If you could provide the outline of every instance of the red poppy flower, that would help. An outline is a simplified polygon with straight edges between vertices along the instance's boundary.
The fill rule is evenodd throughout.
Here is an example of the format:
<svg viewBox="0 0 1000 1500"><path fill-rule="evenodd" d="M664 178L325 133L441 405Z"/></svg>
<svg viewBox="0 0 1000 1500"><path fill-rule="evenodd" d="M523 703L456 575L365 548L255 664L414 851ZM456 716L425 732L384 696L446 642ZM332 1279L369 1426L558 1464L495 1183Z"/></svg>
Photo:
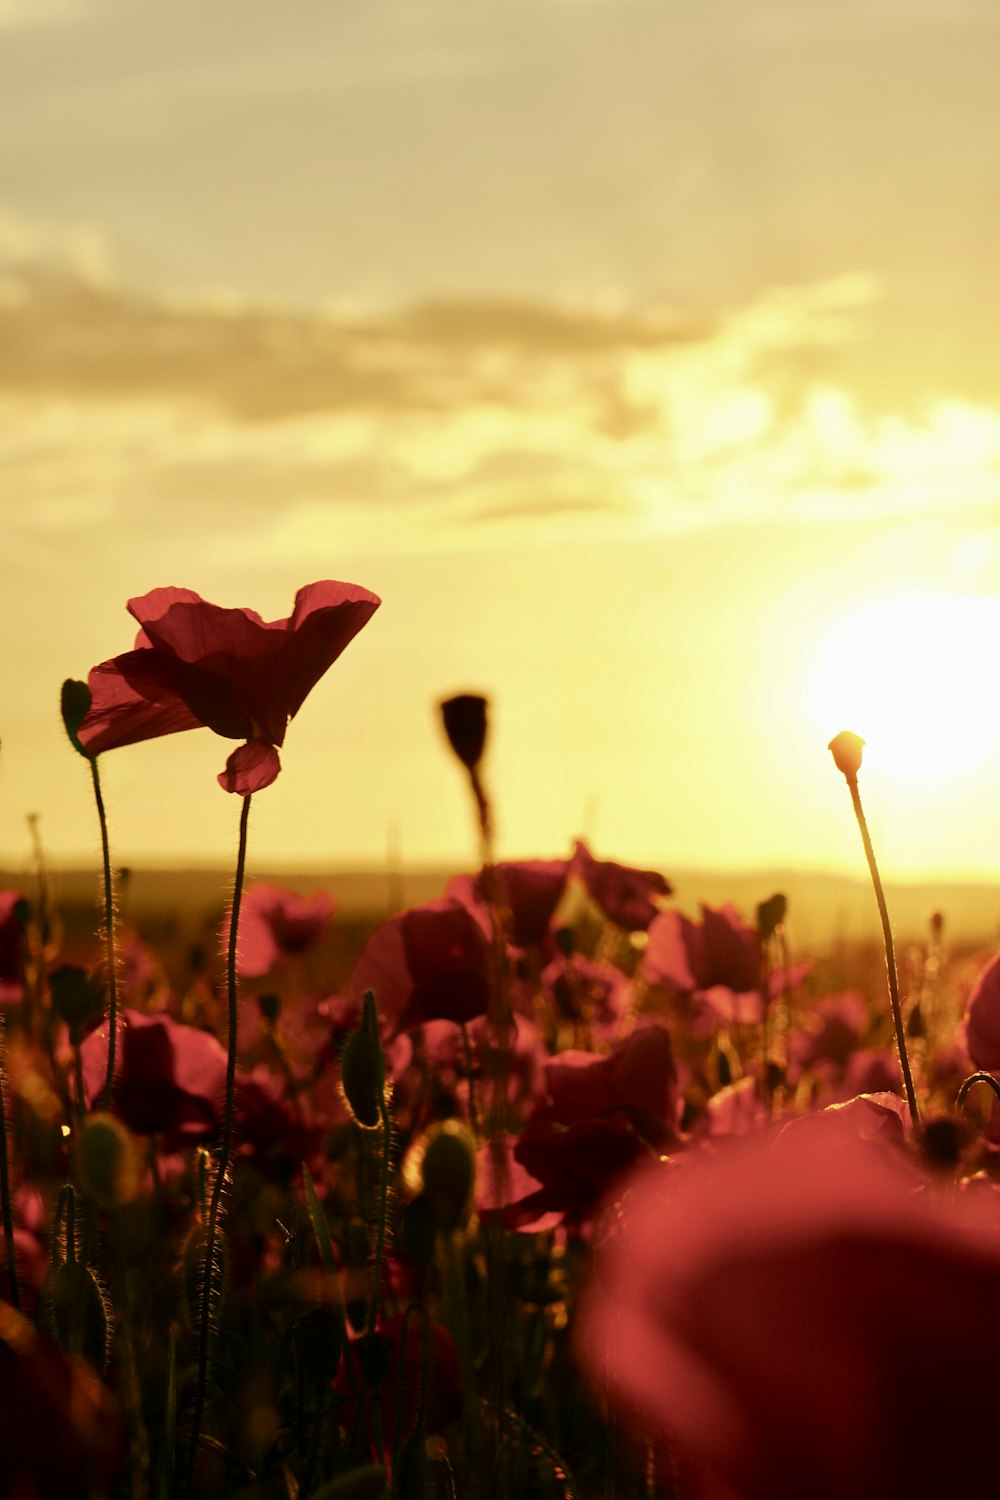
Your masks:
<svg viewBox="0 0 1000 1500"><path fill-rule="evenodd" d="M134 1131L145 1135L162 1134L178 1146L211 1139L219 1127L225 1086L226 1051L211 1033L175 1021L166 1014L147 1015L126 1009L120 1016L116 1069L112 1092L112 1111ZM108 1043L106 1027L90 1033L81 1046L85 1103L90 1110L103 1095L106 1076Z"/></svg>
<svg viewBox="0 0 1000 1500"><path fill-rule="evenodd" d="M577 1321L577 1349L592 1378L610 1393L624 1421L674 1447L696 1480L692 1493L745 1500L885 1500L888 1496L974 1493L995 1470L996 1339L1000 1334L1000 1246L997 1211L987 1202L980 1214L917 1189L921 1180L900 1153L837 1131L789 1133L778 1149L753 1136L722 1155L671 1168L656 1167L634 1181L607 1235Z"/></svg>
<svg viewBox="0 0 1000 1500"><path fill-rule="evenodd" d="M498 863L493 868L496 897L505 920L508 938L520 950L539 946L547 936L552 917L563 895L570 864L565 860L524 860ZM448 897L458 900L477 915L485 910L484 925L489 933L488 916L489 879L483 871L475 875L459 875L450 882L446 891Z"/></svg>
<svg viewBox="0 0 1000 1500"><path fill-rule="evenodd" d="M509 1227L520 1227L546 1213L559 1213L571 1224L586 1221L614 1182L651 1152L673 1140L678 1110L677 1080L669 1034L663 1026L652 1025L635 1031L604 1056L569 1050L550 1060L545 1069L549 1099L536 1106L513 1150L513 1158L530 1176L512 1184L506 1202L496 1204ZM513 1197L527 1185L530 1189L523 1197Z"/></svg>
<svg viewBox="0 0 1000 1500"><path fill-rule="evenodd" d="M692 1034L709 1035L719 1024L748 1023L760 1021L759 991L762 974L759 937L755 928L745 924L736 908L728 903L716 909L702 903L702 922L698 924L676 911L663 911L649 927L649 939L643 954L643 968L650 981L664 983L682 995L694 996L698 1002L693 1013ZM808 961L771 971L768 984L771 997L798 986L810 970Z"/></svg>
<svg viewBox="0 0 1000 1500"><path fill-rule="evenodd" d="M457 901L441 899L409 909L386 920L369 939L358 960L352 976L352 991L357 998L370 988L374 992L379 1014L389 1019L393 1034L431 1020L451 1020L461 1025L486 1012L489 1003L491 952L489 941L475 917Z"/></svg>
<svg viewBox="0 0 1000 1500"><path fill-rule="evenodd" d="M1000 1072L1000 955L990 961L976 979L968 998L965 1017L965 1041L969 1056L976 1068L990 1072Z"/></svg>
<svg viewBox="0 0 1000 1500"><path fill-rule="evenodd" d="M12 1308L0 1302L0 1493L32 1500L56 1496L79 1500L105 1492L118 1469L123 1450L123 1423L111 1394L83 1359L65 1355Z"/></svg>
<svg viewBox="0 0 1000 1500"><path fill-rule="evenodd" d="M296 714L311 689L369 619L380 603L379 597L356 585L324 580L299 589L289 618L268 622L248 608L221 608L182 588L160 588L128 602L128 608L142 626L133 650L94 667L87 678L92 703L76 734L87 755L203 725L225 737L247 741L231 755L219 780L225 790L246 796L272 783L281 771L277 748L283 744L288 722Z"/></svg>
<svg viewBox="0 0 1000 1500"><path fill-rule="evenodd" d="M319 892L308 898L265 882L258 882L248 887L244 895L240 915L238 968L242 978L259 978L310 947L318 939L333 913L334 903L330 893ZM224 951L228 944L229 922L227 917L223 924L221 937Z"/></svg>
<svg viewBox="0 0 1000 1500"><path fill-rule="evenodd" d="M591 898L607 919L628 931L646 930L660 909L659 900L671 894L672 886L659 872L631 867L611 861L599 861L594 858L584 841L577 839L570 869L582 882Z"/></svg>

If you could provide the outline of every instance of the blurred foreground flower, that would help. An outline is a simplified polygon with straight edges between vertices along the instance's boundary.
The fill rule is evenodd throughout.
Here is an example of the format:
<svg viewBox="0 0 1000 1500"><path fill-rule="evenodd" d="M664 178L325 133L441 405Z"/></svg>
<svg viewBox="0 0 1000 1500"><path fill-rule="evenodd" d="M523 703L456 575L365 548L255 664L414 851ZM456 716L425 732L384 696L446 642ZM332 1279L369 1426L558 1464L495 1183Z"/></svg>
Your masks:
<svg viewBox="0 0 1000 1500"><path fill-rule="evenodd" d="M66 1355L36 1332L31 1323L0 1302L0 1493L16 1500L47 1500L58 1495L61 1500L80 1500L104 1490L116 1471L124 1447L121 1420L111 1395L84 1360Z"/></svg>
<svg viewBox="0 0 1000 1500"><path fill-rule="evenodd" d="M1000 1220L991 1201L982 1216L933 1197L900 1153L858 1138L852 1128L788 1132L775 1150L769 1137L752 1136L720 1157L647 1171L624 1196L620 1221L609 1228L578 1321L578 1352L596 1385L604 1385L637 1436L672 1445L710 1500L882 1500L898 1496L956 1495L997 1488L995 1343L1000 1332Z"/></svg>
<svg viewBox="0 0 1000 1500"><path fill-rule="evenodd" d="M207 602L189 589L166 587L128 601L128 608L141 625L134 649L94 667L88 677L90 706L75 728L76 740L86 755L205 725L224 737L247 741L229 757L219 781L225 790L246 796L274 782L281 768L277 750L283 743L289 720L295 716L309 692L378 608L380 599L361 586L325 580L299 589L291 617L267 623L250 608L223 608Z"/></svg>

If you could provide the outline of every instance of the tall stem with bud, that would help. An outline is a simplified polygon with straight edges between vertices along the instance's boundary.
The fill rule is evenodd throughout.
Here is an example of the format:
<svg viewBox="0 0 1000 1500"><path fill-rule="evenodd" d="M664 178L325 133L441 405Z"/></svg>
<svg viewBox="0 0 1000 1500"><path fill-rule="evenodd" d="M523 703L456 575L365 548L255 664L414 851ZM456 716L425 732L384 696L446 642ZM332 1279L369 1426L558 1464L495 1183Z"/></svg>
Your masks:
<svg viewBox="0 0 1000 1500"><path fill-rule="evenodd" d="M890 1003L907 1103L914 1128L919 1128L920 1120L906 1046L891 925L884 892L858 788L858 774L861 764L864 740L849 731L843 731L830 742L829 747L835 762L847 782L875 892L883 932Z"/></svg>

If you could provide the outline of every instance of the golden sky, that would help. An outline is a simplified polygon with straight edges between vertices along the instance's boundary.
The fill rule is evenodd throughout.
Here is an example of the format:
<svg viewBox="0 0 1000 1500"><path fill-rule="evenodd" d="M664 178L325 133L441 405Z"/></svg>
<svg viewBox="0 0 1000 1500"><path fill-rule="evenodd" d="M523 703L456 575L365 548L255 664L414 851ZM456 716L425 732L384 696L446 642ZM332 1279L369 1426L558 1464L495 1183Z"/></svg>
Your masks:
<svg viewBox="0 0 1000 1500"><path fill-rule="evenodd" d="M280 780L255 801L253 847L259 864L380 860L393 839L407 860L465 861L475 847L464 787L443 750L433 704L456 689L486 690L494 704L490 770L503 855L558 855L585 831L600 854L664 867L859 869L858 835L825 742L847 726L868 739L862 787L885 868L900 875L992 875L1000 842L1000 710L993 676L1000 631L1000 11L967 0L374 0L366 5L0 0L0 646L3 669L0 858L16 866L28 857L24 813L38 810L55 860L92 858L97 836L86 770L64 742L56 708L61 681L132 645L126 598L166 584L282 617L301 583L334 576L377 590L384 607L315 690L288 732ZM103 769L119 860L229 860L239 808L213 781L229 749L206 730L108 754Z"/></svg>

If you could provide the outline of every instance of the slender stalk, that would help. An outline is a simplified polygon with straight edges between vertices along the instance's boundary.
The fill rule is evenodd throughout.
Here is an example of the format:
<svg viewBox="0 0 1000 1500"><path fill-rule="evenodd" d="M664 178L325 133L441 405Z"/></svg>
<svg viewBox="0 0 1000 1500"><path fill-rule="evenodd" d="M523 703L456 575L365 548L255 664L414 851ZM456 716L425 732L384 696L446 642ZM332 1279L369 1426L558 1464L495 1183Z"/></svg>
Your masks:
<svg viewBox="0 0 1000 1500"><path fill-rule="evenodd" d="M237 996L237 949L240 910L245 873L248 822L251 798L248 794L243 800L239 829L239 842L231 912L227 960L228 1016L228 1045L223 1136L220 1158L208 1212L203 1283L201 1298L197 1385L189 1451L188 1485L192 1484L205 1399L211 1322L210 1305L214 1258L222 1196L231 1158L233 1130L238 1027Z"/></svg>
<svg viewBox="0 0 1000 1500"><path fill-rule="evenodd" d="M0 1015L0 1201L2 1208L6 1263L10 1298L14 1309L20 1312L21 1304L16 1267L15 1246L8 1171L8 1150L6 1116L6 1097L7 1093L5 1028L2 1015Z"/></svg>
<svg viewBox="0 0 1000 1500"><path fill-rule="evenodd" d="M883 931L890 1002L900 1063L911 1120L915 1128L919 1128L920 1120L907 1052L901 1009L893 939L886 901L860 797L856 775L846 776L874 888Z"/></svg>
<svg viewBox="0 0 1000 1500"><path fill-rule="evenodd" d="M108 1014L109 1036L106 1078L102 1106L103 1111L110 1112L116 1053L117 1031L117 965L113 881L107 820L98 767L98 756L93 756L89 761L100 828L102 851L105 924L105 956L108 991Z"/></svg>
<svg viewBox="0 0 1000 1500"><path fill-rule="evenodd" d="M979 1071L968 1076L963 1082L959 1090L956 1101L956 1110L962 1108L972 1087L978 1083L985 1083L991 1088L996 1097L1000 1100L1000 1082L987 1072Z"/></svg>

